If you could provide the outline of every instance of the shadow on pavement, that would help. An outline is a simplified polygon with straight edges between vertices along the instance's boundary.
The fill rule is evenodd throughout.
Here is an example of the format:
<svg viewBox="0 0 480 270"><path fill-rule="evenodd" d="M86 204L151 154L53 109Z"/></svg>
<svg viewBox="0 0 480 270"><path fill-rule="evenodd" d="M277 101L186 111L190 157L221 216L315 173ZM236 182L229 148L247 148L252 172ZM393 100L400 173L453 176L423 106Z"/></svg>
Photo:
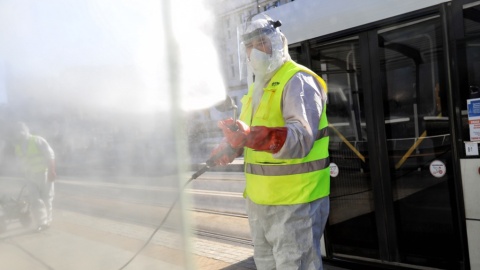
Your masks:
<svg viewBox="0 0 480 270"><path fill-rule="evenodd" d="M227 267L220 269L223 270L248 270L253 269L253 270L257 269L255 265L253 257L251 257L247 259L231 265Z"/></svg>

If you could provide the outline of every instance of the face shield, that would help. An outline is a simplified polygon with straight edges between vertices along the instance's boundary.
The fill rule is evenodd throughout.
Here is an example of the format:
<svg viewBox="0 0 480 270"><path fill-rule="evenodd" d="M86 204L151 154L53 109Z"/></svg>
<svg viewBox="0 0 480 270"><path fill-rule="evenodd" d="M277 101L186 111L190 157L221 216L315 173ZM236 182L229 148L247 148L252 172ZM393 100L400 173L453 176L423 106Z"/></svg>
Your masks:
<svg viewBox="0 0 480 270"><path fill-rule="evenodd" d="M262 76L271 73L280 67L283 63L285 59L284 54L284 46L282 36L278 28L282 23L279 21L274 21L269 18L265 19L259 19L253 20L237 30L237 37L239 41L238 52L239 62L240 78L243 79L246 74L247 69L257 76Z"/></svg>

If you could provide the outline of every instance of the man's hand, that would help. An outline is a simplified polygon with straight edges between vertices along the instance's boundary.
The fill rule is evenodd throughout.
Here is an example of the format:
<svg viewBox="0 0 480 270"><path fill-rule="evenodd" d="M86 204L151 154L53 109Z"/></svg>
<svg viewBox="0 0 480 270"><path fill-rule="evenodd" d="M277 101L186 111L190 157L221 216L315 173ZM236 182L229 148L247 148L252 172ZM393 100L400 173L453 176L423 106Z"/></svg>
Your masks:
<svg viewBox="0 0 480 270"><path fill-rule="evenodd" d="M250 127L239 119L235 123L232 118L221 121L218 122L218 127L222 129L225 138L232 148L237 149L244 147L247 140L248 135L250 132Z"/></svg>

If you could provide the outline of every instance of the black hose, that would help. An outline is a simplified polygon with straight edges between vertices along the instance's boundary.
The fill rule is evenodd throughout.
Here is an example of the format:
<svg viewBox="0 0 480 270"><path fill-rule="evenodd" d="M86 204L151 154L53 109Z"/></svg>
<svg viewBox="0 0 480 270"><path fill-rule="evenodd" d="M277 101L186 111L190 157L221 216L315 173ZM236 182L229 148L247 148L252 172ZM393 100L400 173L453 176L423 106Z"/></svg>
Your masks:
<svg viewBox="0 0 480 270"><path fill-rule="evenodd" d="M208 160L207 160L205 165L191 176L191 177L183 186L179 192L183 192L189 183L204 173L210 168L215 166L215 161L221 157L226 154L230 155L236 151L232 148L228 146L221 151L217 153ZM123 269L130 264L143 249L150 243L154 236L163 225L169 216L175 205L180 197L180 193L179 193L168 210L163 219L150 236L145 242L143 246L136 252L134 256L121 267L120 266L119 270Z"/></svg>
<svg viewBox="0 0 480 270"><path fill-rule="evenodd" d="M137 251L135 255L121 267L120 266L119 270L123 269L130 264L131 260L132 262L140 252L150 243L154 236L158 231L164 224L173 209L173 208L177 202L180 196L180 194L178 194L176 198L174 200L172 204L161 222L152 233L141 248ZM197 174L197 176L196 177L192 176L184 185L181 190L182 192L190 182L195 179L206 171L208 169L207 165L200 170L198 171L193 175ZM203 172L199 173L202 169L203 170ZM205 168L206 168L204 171L203 169Z"/></svg>

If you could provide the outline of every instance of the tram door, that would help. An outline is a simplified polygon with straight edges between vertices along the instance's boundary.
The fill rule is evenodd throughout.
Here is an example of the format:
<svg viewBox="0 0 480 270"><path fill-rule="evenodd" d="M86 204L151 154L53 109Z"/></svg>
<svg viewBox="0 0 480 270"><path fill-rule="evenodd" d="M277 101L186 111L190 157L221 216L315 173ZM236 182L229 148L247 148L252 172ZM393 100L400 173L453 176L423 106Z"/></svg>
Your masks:
<svg viewBox="0 0 480 270"><path fill-rule="evenodd" d="M330 123L331 189L331 212L325 235L328 256L335 258L347 258L397 264L414 265L447 269L458 269L461 261L459 238L456 233L452 202L454 195L450 188L453 181L451 147L444 75L444 55L442 29L439 15L361 33L356 36L328 43L309 41L310 66L327 81L328 89L327 115Z"/></svg>

